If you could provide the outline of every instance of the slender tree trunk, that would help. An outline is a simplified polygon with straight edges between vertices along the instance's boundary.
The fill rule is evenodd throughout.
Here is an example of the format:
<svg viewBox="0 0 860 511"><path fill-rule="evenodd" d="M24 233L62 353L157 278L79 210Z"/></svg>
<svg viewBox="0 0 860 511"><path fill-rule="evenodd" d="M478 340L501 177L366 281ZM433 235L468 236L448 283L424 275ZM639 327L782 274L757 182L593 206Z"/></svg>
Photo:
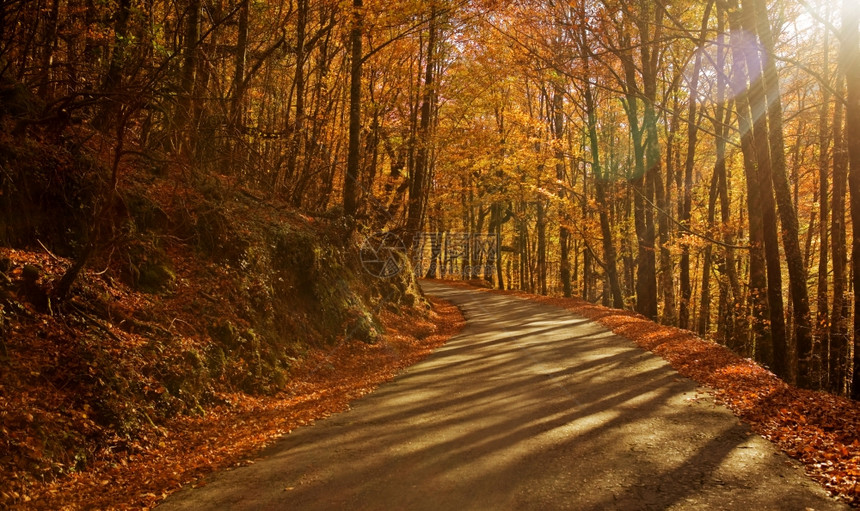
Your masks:
<svg viewBox="0 0 860 511"><path fill-rule="evenodd" d="M303 146L305 113L305 74L304 69L306 50L305 45L308 9L308 0L298 0L297 11L296 36L295 50L296 54L296 65L293 83L296 98L295 109L295 117L290 135L290 145L288 149L286 168L281 172L286 175L280 179L276 192L283 193L286 187L285 180L295 180L299 177L295 175L299 152ZM295 189L291 201L295 207L301 204L301 194Z"/></svg>
<svg viewBox="0 0 860 511"><path fill-rule="evenodd" d="M353 25L350 33L351 55L350 90L349 125L349 140L347 166L343 191L343 202L344 214L351 217L356 215L358 208L358 199L359 191L357 185L359 181L360 165L361 98L362 52L363 18L363 0L353 0Z"/></svg>
<svg viewBox="0 0 860 511"><path fill-rule="evenodd" d="M563 92L559 85L555 83L553 93L553 133L556 145L555 154L556 164L555 162L556 177L563 185L559 187L558 193L561 210L559 218L560 225L559 230L560 242L560 277L564 296L569 298L572 294L569 249L570 230L567 225L569 221L568 208L564 184L568 181L565 169L563 143L564 127Z"/></svg>
<svg viewBox="0 0 860 511"><path fill-rule="evenodd" d="M200 20L201 0L190 0L188 4L185 37L183 51L183 60L180 85L181 93L178 105L179 110L178 115L179 124L177 132L181 135L187 132L188 136L181 140L182 153L189 157L193 157L196 144L196 127L190 126L192 118L194 98L193 98L196 75L198 64L198 46L200 35Z"/></svg>
<svg viewBox="0 0 860 511"><path fill-rule="evenodd" d="M52 0L51 5L45 25L42 41L42 52L40 69L42 76L39 83L38 91L38 95L43 98L53 94L54 86L52 74L54 54L57 47L57 38L59 23L59 10L60 0Z"/></svg>
<svg viewBox="0 0 860 511"><path fill-rule="evenodd" d="M416 154L415 166L411 178L409 193L409 205L407 214L406 231L410 233L417 232L422 224L428 162L429 147L431 143L431 108L434 85L434 76L436 35L436 9L434 4L431 8L428 32L426 65L422 100L420 111L420 123L418 131L418 146Z"/></svg>
<svg viewBox="0 0 860 511"><path fill-rule="evenodd" d="M693 169L695 162L695 152L699 128L696 123L697 113L698 82L702 64L702 51L713 1L709 1L704 13L695 55L693 69L689 85L690 92L688 114L687 151L684 166L684 181L681 214L679 220L689 230L692 206ZM692 303L692 293L690 273L690 256L689 245L685 243L682 247L680 267L680 288L681 296L679 312L679 326L686 329L690 329L690 310ZM706 258L706 269L710 271L710 252ZM712 217L711 212L714 208L709 208L709 217Z"/></svg>
<svg viewBox="0 0 860 511"><path fill-rule="evenodd" d="M589 68L589 58L583 50L586 79L583 89L588 127L588 133L592 163L592 172L594 176L595 194L599 208L599 215L606 271L612 298L612 306L621 310L624 306L623 296L617 270L617 259L610 219L610 206L607 202L605 190L607 181L601 166L599 143L597 131L597 122L596 107L591 86ZM581 49L585 49L584 24L583 25L580 44Z"/></svg>
<svg viewBox="0 0 860 511"><path fill-rule="evenodd" d="M228 172L234 172L238 175L242 174L247 157L247 152L241 137L241 130L244 98L245 92L245 80L249 23L249 0L241 0L237 30L237 42L234 57L234 69L231 88L230 108L228 122L229 133L231 137L227 143L229 153L226 162Z"/></svg>
<svg viewBox="0 0 860 511"><path fill-rule="evenodd" d="M830 207L828 199L830 161L828 151L832 135L830 131L829 119L830 109L830 89L822 86L822 101L819 120L819 233L819 254L817 278L817 308L815 326L817 341L813 348L813 370L816 384L820 384L820 380L822 376L822 348L829 344L829 332L828 325L830 318L828 307L828 282L829 220ZM830 51L830 31L827 26L822 26L823 44L822 78L826 82L830 81L830 63L829 59ZM826 2L826 20L830 19L830 3Z"/></svg>
<svg viewBox="0 0 860 511"><path fill-rule="evenodd" d="M249 17L249 0L241 0L237 30L237 42L234 57L234 71L232 85L232 92L230 118L231 123L235 126L238 122L244 95L244 86L248 39Z"/></svg>
<svg viewBox="0 0 860 511"><path fill-rule="evenodd" d="M547 295L547 258L546 235L546 224L547 222L544 202L543 198L537 197L537 275L538 281L537 285L541 295ZM537 186L541 186L539 177Z"/></svg>
<svg viewBox="0 0 860 511"><path fill-rule="evenodd" d="M728 286L721 285L721 294L723 309L726 313L719 325L724 327L723 331L732 336L737 330L735 326L739 314L736 305L742 300L734 249L730 247L734 244L735 240L731 227L731 203L728 191L728 179L726 161L726 143L728 139L731 114L731 108L726 105L727 78L725 74L727 50L725 44L726 37L725 33L726 15L722 5L717 3L717 64L719 71L717 75L717 100L715 128L716 138L715 142L717 159L714 169L718 176L718 190L721 208L721 221L725 246L721 268L728 281ZM731 302L727 297L729 289L731 293Z"/></svg>
<svg viewBox="0 0 860 511"><path fill-rule="evenodd" d="M782 239L789 276L789 285L795 330L795 350L797 354L797 385L809 389L813 383L811 318L806 281L807 275L799 242L799 230L797 214L792 199L786 169L783 118L779 81L775 63L775 46L767 14L766 0L753 0L755 26L763 46L763 84L767 108L768 136L773 186L780 216ZM776 338L774 331L775 372L786 378L794 372L790 366L791 359L787 343Z"/></svg>
<svg viewBox="0 0 860 511"><path fill-rule="evenodd" d="M642 82L645 101L643 127L645 134L644 146L645 172L643 176L644 208L644 228L641 243L642 252L640 259L638 290L640 313L652 319L658 316L658 304L656 278L656 262L655 245L656 237L653 206L649 203L655 196L655 187L663 181L657 177L662 171L657 127L658 117L656 113L658 46L663 10L662 6L653 5L647 0L641 2L648 19L638 21L639 30L642 41L640 48L640 53L642 64ZM661 226L661 240L665 241L668 237L668 227Z"/></svg>
<svg viewBox="0 0 860 511"><path fill-rule="evenodd" d="M433 229L431 224L431 230L434 231L430 233L431 243L431 257L427 272L425 273L424 278L429 279L433 279L437 278L442 245L442 235L437 224L436 229Z"/></svg>
<svg viewBox="0 0 860 511"><path fill-rule="evenodd" d="M826 366L826 388L832 391L841 392L844 385L847 350L849 339L850 300L847 295L847 247L845 217L848 174L848 149L844 135L843 121L844 117L844 102L835 100L834 110L833 133L834 144L831 231L831 248L833 279L833 298L829 339L829 344L826 350L822 349L823 362ZM836 91L844 91L844 69L837 79Z"/></svg>
<svg viewBox="0 0 860 511"><path fill-rule="evenodd" d="M852 0L845 0L843 7L842 64L845 71L847 93L845 138L848 149L849 169L850 205L853 230L852 255L852 276L855 293L860 289L860 25L860 4ZM854 304L853 349L853 377L849 392L852 399L860 400L860 300L855 298Z"/></svg>
<svg viewBox="0 0 860 511"><path fill-rule="evenodd" d="M127 56L126 51L128 31L128 23L131 5L130 0L120 0L118 6L114 28L115 39L108 69L101 89L107 95L106 102L94 120L96 127L103 131L107 130L115 120L113 118L118 110L119 100L116 96L121 90L123 70Z"/></svg>
<svg viewBox="0 0 860 511"><path fill-rule="evenodd" d="M645 145L643 141L644 130L639 125L638 96L634 93L637 89L634 64L630 54L621 54L628 91L626 97L626 111L630 129L634 161L634 174L630 179L633 195L634 224L637 242L637 257L635 287L636 291L636 311L652 319L657 318L656 266L654 240L653 211L650 202L653 198L653 181L645 160Z"/></svg>
<svg viewBox="0 0 860 511"><path fill-rule="evenodd" d="M707 244L704 249L703 259L702 286L700 294L700 308L696 331L701 336L705 335L709 326L710 320L710 275L712 267L712 256L713 248L711 244ZM709 192L708 209L707 215L709 228L713 227L715 220L719 183L719 176L716 169L712 176Z"/></svg>
<svg viewBox="0 0 860 511"><path fill-rule="evenodd" d="M770 348L772 354L771 330L766 326L770 316L767 292L767 274L764 249L764 225L762 199L759 189L760 178L756 163L755 146L753 139L752 116L751 112L747 79L747 71L744 61L744 44L737 3L733 2L728 15L731 28L731 44L734 66L731 76L734 90L739 91L736 103L738 124L741 135L741 144L747 189L747 203L749 230L749 300L751 304L754 336L753 348L759 358L763 347Z"/></svg>
<svg viewBox="0 0 860 511"><path fill-rule="evenodd" d="M677 309L674 285L673 264L671 254L668 246L671 241L669 218L666 213L669 209L669 201L667 191L669 187L668 178L664 184L662 169L658 168L653 174L655 199L657 207L660 211L656 213L657 221L657 229L659 236L660 257L659 272L659 278L663 300L663 310L661 316L661 322L670 325L677 325Z"/></svg>
<svg viewBox="0 0 860 511"><path fill-rule="evenodd" d="M502 240L502 225L504 221L498 222L494 233L495 253L495 265L497 281L497 288L501 290L505 290L505 282L503 276ZM510 258L508 261L508 289L511 288L510 263Z"/></svg>

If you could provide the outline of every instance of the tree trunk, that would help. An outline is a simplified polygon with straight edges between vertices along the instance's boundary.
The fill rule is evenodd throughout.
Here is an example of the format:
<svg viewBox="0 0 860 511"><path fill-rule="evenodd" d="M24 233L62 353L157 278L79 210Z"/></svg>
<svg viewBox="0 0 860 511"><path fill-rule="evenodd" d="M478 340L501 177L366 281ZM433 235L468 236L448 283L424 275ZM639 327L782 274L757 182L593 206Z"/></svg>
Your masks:
<svg viewBox="0 0 860 511"><path fill-rule="evenodd" d="M730 231L727 227L731 219L731 207L728 193L726 159L726 145L728 137L731 111L726 105L727 78L725 74L726 59L725 38L725 13L721 6L717 4L717 92L714 119L713 123L715 138L715 153L716 159L713 170L717 196L720 200L722 229L725 246L722 260L718 265L722 274L729 279L729 287L722 280L720 283L719 324L723 332L732 332L733 328L726 328L727 324L733 325L736 317L735 307L729 305L728 290L731 289L733 301L739 300L740 291L735 267L734 250L730 247L735 243ZM699 321L697 330L700 336L706 335L709 328L710 316L710 261L713 249L709 246L706 256L706 264L703 274ZM715 217L710 208L711 204L709 200L709 227L714 225Z"/></svg>
<svg viewBox="0 0 860 511"><path fill-rule="evenodd" d="M556 177L562 184L558 190L561 209L559 219L560 225L559 230L560 242L560 277L564 296L569 298L572 294L569 249L570 230L567 225L569 219L565 188L564 184L567 182L567 175L565 171L564 152L562 143L563 139L564 128L563 93L560 86L556 84L553 91L553 135L556 143L555 158Z"/></svg>
<svg viewBox="0 0 860 511"><path fill-rule="evenodd" d="M537 273L538 281L537 285L541 295L547 295L547 289L546 232L546 224L547 222L544 201L540 196L537 199ZM538 188L541 185L539 177L538 182Z"/></svg>
<svg viewBox="0 0 860 511"><path fill-rule="evenodd" d="M847 247L845 217L848 174L848 151L844 134L843 122L844 116L844 103L836 100L834 108L833 135L834 142L832 208L831 223L831 248L833 279L833 298L829 336L829 344L826 350L822 349L823 362L826 366L825 375L827 380L824 385L831 391L842 392L844 384L847 352L849 337L850 300L847 295ZM844 78L841 73L837 80L836 91L844 90Z"/></svg>
<svg viewBox="0 0 860 511"><path fill-rule="evenodd" d="M306 35L308 8L308 0L298 0L297 10L296 37L296 65L293 83L296 98L295 109L295 117L290 132L290 145L288 149L286 169L279 171L283 174L276 188L276 194L285 192L286 185L285 181L296 180L297 176L295 175L299 152L303 146L305 113L305 76L304 67L306 56L305 41ZM300 190L295 190L291 200L292 204L297 207L301 205L301 195Z"/></svg>
<svg viewBox="0 0 860 511"><path fill-rule="evenodd" d="M708 22L713 4L713 0L708 2L704 13L695 55L693 70L689 85L690 93L689 98L688 117L687 150L684 166L684 181L681 214L679 220L685 228L689 229L692 207L693 172L695 161L695 152L699 128L696 123L697 111L698 82L702 64L702 46L704 45ZM690 255L689 246L685 242L682 246L680 268L680 288L681 296L678 321L678 327L690 329L690 310L692 303L692 293L690 273ZM710 252L706 258L706 269L710 271ZM709 206L709 216L711 221L713 208Z"/></svg>
<svg viewBox="0 0 860 511"><path fill-rule="evenodd" d="M776 207L773 196L773 171L769 138L765 84L753 77L762 75L762 64L758 51L748 43L742 47L750 79L748 96L752 118L752 135L754 146L757 175L753 192L759 195L763 225L764 247L767 271L767 294L769 309L771 337L769 343L756 344L756 360L770 367L778 376L787 379L789 375L788 369L784 309L782 294L782 276L777 227ZM743 27L750 33L755 33L755 14L751 6L745 3L741 14Z"/></svg>
<svg viewBox="0 0 860 511"><path fill-rule="evenodd" d="M177 117L179 124L177 131L181 136L186 133L189 135L181 140L182 153L188 157L193 157L196 144L196 127L191 126L194 98L193 98L198 58L198 46L200 35L200 20L201 0L189 0L187 11L186 27L183 51L183 61L181 73L180 96L178 105L179 111Z"/></svg>
<svg viewBox="0 0 860 511"><path fill-rule="evenodd" d="M828 181L830 164L828 150L831 139L829 122L830 102L830 89L822 86L822 101L819 120L819 187L818 191L819 201L819 254L817 278L817 306L815 327L817 341L813 349L813 370L816 386L820 386L820 382L822 375L822 347L829 345L828 332L828 323L830 319L828 307L828 271L829 231L828 227L830 208L828 200ZM830 83L830 64L829 60L830 48L830 31L825 25L822 29L823 35L823 50L822 75L823 81ZM830 20L830 3L826 4L826 19Z"/></svg>
<svg viewBox="0 0 860 511"><path fill-rule="evenodd" d="M363 0L353 0L353 24L350 34L351 53L349 127L349 138L347 167L344 181L343 194L343 209L346 216L355 217L358 207L358 185L360 166L361 97L362 51L363 16Z"/></svg>
<svg viewBox="0 0 860 511"><path fill-rule="evenodd" d="M751 305L754 337L753 347L756 352L760 351L762 346L771 347L771 330L766 326L770 316L767 295L767 278L764 248L764 226L762 200L759 190L759 179L753 137L746 67L744 63L744 42L741 38L742 31L736 1L729 10L729 20L731 28L731 44L734 66L731 76L734 91L739 91L736 103L739 130L741 134L741 145L747 188L747 203L749 230L749 301ZM730 339L730 344L738 341Z"/></svg>
<svg viewBox="0 0 860 511"><path fill-rule="evenodd" d="M425 200L429 147L431 143L431 120L432 112L431 107L434 90L434 77L436 34L436 9L434 5L431 9L429 22L426 65L418 134L418 145L413 173L411 177L409 193L409 203L407 215L406 229L407 233L415 233L420 229L423 218Z"/></svg>
<svg viewBox="0 0 860 511"><path fill-rule="evenodd" d="M40 69L42 76L40 80L37 93L39 97L45 98L53 95L53 72L52 74L54 54L57 47L57 39L59 24L59 10L60 0L52 0L51 6L45 23L44 32L42 40L42 52Z"/></svg>
<svg viewBox="0 0 860 511"><path fill-rule="evenodd" d="M128 31L128 21L130 13L131 4L130 0L119 0L114 29L114 43L109 66L101 89L106 95L106 102L94 120L94 124L99 130L104 131L110 128L120 104L117 94L121 91L123 70L127 56L126 50Z"/></svg>
<svg viewBox="0 0 860 511"><path fill-rule="evenodd" d="M624 305L623 296L617 270L617 259L610 219L610 210L606 198L605 189L607 180L604 175L601 165L597 124L596 107L591 86L589 70L589 58L584 51L586 47L583 24L581 35L580 47L583 52L584 58L585 81L583 89L588 127L587 131L589 139L592 162L592 174L594 175L595 193L599 209L598 211L601 229L602 241L606 271L612 298L612 307L623 310Z"/></svg>
<svg viewBox="0 0 860 511"><path fill-rule="evenodd" d="M855 293L860 289L860 26L860 4L852 0L845 0L843 6L842 66L845 71L847 94L847 99L845 108L846 116L845 138L848 149L849 169L850 204L853 236L852 249L852 276ZM860 400L860 300L855 298L854 305L853 348L853 377L849 393L852 399Z"/></svg>
<svg viewBox="0 0 860 511"><path fill-rule="evenodd" d="M230 122L234 127L238 124L244 93L245 68L246 64L248 39L249 17L249 0L241 0L239 11L239 17L237 31L237 41L234 59L234 71L232 85L232 93Z"/></svg>
<svg viewBox="0 0 860 511"><path fill-rule="evenodd" d="M710 320L710 275L712 267L712 257L713 247L709 243L704 249L703 260L702 283L700 295L700 308L696 331L701 336L705 336L709 326ZM719 176L716 168L711 179L709 194L707 218L709 228L712 228L715 222L716 205L718 194Z"/></svg>
<svg viewBox="0 0 860 511"><path fill-rule="evenodd" d="M813 384L811 318L806 281L807 275L799 242L799 230L797 214L792 199L787 175L783 131L783 117L779 81L775 63L775 46L767 14L766 0L753 0L755 27L763 46L763 85L767 107L768 141L770 148L771 176L781 223L782 239L789 276L789 285L795 330L795 350L797 354L797 385L809 389ZM791 359L787 343L777 338L778 332L774 332L775 372L785 378L793 372L790 366Z"/></svg>
<svg viewBox="0 0 860 511"><path fill-rule="evenodd" d="M658 118L656 111L658 51L657 50L663 12L663 6L651 5L651 1L643 0L640 4L646 12L646 19L637 20L641 39L640 54L642 65L641 69L644 98L644 117L642 126L645 137L643 150L644 162L644 172L642 177L643 209L643 229L640 244L640 261L637 285L637 303L640 313L653 320L658 314L658 299L657 295L654 211L651 203L655 195L655 187L658 182L658 174L662 172L657 126ZM668 235L661 227L661 239L665 240ZM653 24L654 34L650 33Z"/></svg>

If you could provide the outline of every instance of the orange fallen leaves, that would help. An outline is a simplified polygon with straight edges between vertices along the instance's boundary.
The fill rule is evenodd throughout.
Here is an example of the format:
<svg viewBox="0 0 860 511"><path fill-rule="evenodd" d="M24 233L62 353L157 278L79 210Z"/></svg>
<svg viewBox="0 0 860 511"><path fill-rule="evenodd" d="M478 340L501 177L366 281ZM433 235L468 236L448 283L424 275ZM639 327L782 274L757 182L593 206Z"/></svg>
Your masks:
<svg viewBox="0 0 860 511"><path fill-rule="evenodd" d="M25 495L13 494L19 508L34 509L148 509L174 491L187 484L205 485L199 478L215 470L235 465L254 463L249 457L291 430L347 409L350 401L370 392L379 385L394 378L402 369L419 361L463 328L465 321L456 307L444 301L431 299L433 309L425 318L418 314L381 313L381 320L387 332L376 344L371 345L355 340L347 340L331 348L311 350L294 368L290 384L279 395L259 397L236 392L219 396L224 404L211 409L202 417L183 416L167 423L161 430L162 439L144 446L130 446L124 458L99 461L87 470L57 480L28 487Z"/></svg>

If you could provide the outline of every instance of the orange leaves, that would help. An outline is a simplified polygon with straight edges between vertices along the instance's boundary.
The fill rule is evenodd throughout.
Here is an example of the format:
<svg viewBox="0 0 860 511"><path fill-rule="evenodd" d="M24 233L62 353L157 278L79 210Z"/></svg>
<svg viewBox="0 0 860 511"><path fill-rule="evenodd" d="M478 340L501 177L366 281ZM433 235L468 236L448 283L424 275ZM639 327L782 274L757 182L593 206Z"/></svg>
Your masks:
<svg viewBox="0 0 860 511"><path fill-rule="evenodd" d="M138 441L118 441L126 445L115 452L105 452L86 470L49 483L36 484L17 482L14 487L0 484L0 506L13 502L20 506L37 509L125 508L148 509L184 484L200 487L206 484L201 478L213 470L239 464L253 463L245 458L292 430L348 408L350 400L367 393L431 352L462 328L464 320L456 306L432 299L434 308L426 318L416 311L382 313L381 320L387 333L373 346L356 340L346 341L329 348L312 350L294 364L285 390L278 395L258 397L239 392L221 393L217 397L222 404L209 408L203 416L181 416L168 422L154 438L141 437ZM35 421L40 418L25 413L18 419ZM89 420L85 411L75 415L76 420Z"/></svg>

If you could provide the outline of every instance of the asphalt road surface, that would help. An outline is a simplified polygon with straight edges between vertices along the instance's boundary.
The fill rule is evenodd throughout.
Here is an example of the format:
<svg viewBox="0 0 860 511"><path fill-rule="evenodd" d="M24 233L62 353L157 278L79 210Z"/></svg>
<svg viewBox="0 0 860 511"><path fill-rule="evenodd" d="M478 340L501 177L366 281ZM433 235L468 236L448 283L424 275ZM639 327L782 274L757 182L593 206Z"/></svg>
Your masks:
<svg viewBox="0 0 860 511"><path fill-rule="evenodd" d="M158 509L276 510L493 510L526 509L618 510L713 509L754 511L763 510L849 509L804 475L801 467L698 391L697 384L676 374L664 361L594 323L558 308L517 298L424 283L425 291L460 305L468 321L464 330L431 356L352 405L352 409L293 432L263 452L255 464L211 475L202 488L184 490L168 498Z"/></svg>

